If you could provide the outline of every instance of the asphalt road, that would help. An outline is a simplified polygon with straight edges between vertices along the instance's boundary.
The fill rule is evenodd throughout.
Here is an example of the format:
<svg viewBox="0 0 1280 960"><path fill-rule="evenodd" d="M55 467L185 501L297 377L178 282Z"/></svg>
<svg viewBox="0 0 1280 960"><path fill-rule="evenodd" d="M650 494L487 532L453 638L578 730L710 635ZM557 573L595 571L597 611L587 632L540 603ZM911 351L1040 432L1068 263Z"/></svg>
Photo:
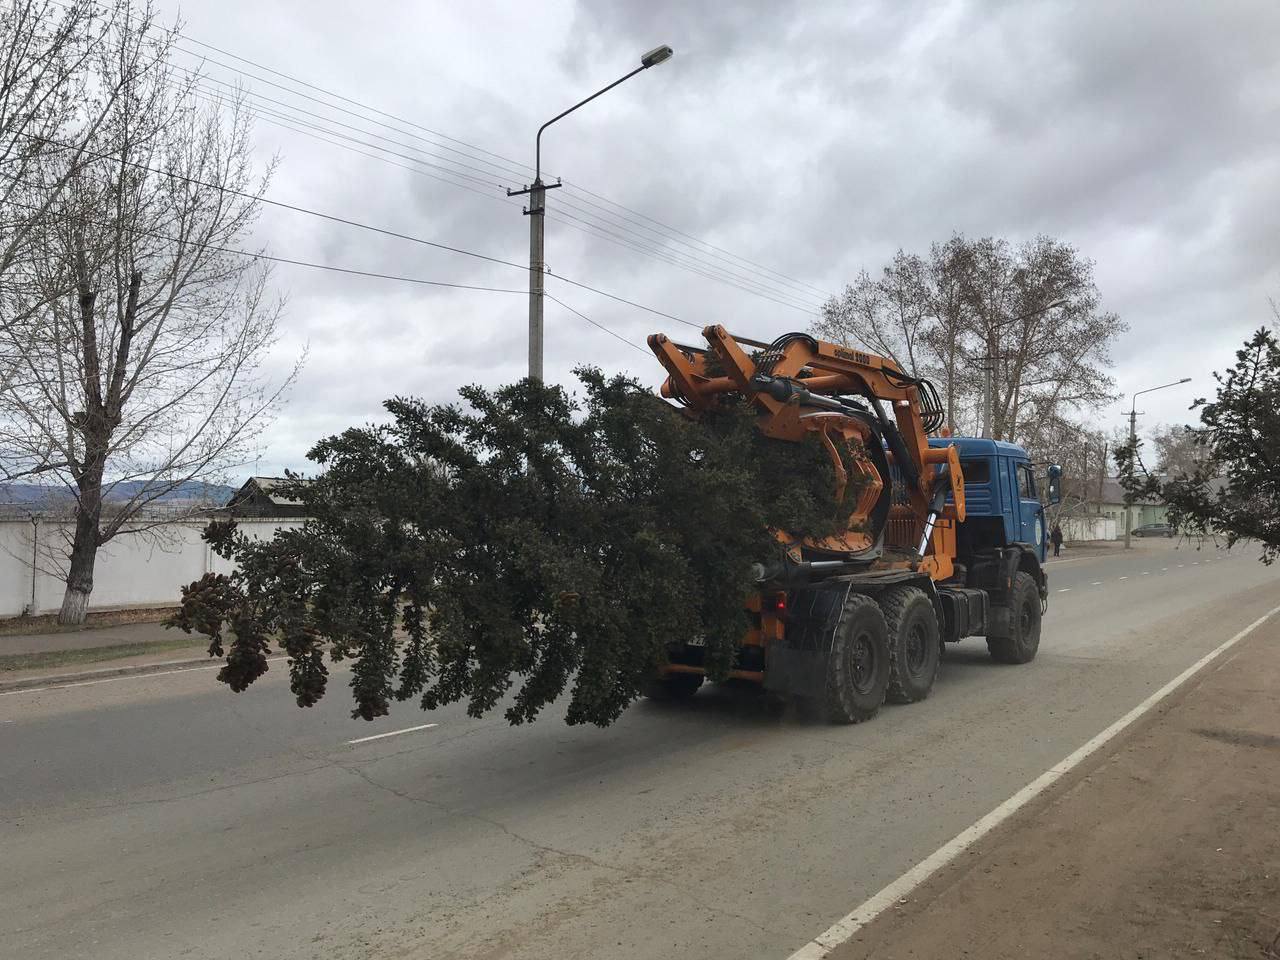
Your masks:
<svg viewBox="0 0 1280 960"><path fill-rule="evenodd" d="M638 703L610 730L568 728L554 714L524 728L509 728L500 717L476 721L456 707L428 715L406 707L372 724L351 720L341 686L318 708L300 711L289 698L280 666L248 693L234 696L203 670L0 695L0 954L16 958L485 958L783 958L1044 771L1230 635L1280 602L1280 572L1259 564L1254 553L1146 541L1130 553L1070 556L1051 565L1051 598L1038 660L1022 668L992 665L979 638L949 648L935 695L922 704L887 708L872 723L842 728L799 720L739 691L711 686L685 705ZM434 723L431 727L357 743L349 741Z"/></svg>

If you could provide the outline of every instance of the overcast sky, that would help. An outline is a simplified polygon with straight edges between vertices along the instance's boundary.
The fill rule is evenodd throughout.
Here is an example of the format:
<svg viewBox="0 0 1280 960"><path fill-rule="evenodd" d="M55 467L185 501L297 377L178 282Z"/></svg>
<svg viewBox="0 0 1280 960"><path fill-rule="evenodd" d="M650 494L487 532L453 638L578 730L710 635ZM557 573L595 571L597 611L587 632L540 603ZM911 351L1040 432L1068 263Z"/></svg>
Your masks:
<svg viewBox="0 0 1280 960"><path fill-rule="evenodd" d="M393 165L259 121L261 157L281 156L270 197L512 261L527 261L528 220L500 187L522 185L539 124L634 67L643 51L666 42L676 54L557 124L544 135L544 170L572 184L548 194L547 255L551 271L684 319L767 339L810 324L812 306L866 268L875 272L899 246L917 252L955 232L1023 239L1042 233L1067 241L1094 261L1104 307L1119 313L1131 329L1115 346L1113 375L1123 393L1190 376L1194 383L1141 398L1142 423L1181 422L1251 330L1273 320L1267 297L1280 296L1280 55L1280 3L1259 2L951 3L630 2L460 3L192 0L181 7L188 36L410 121L417 141L247 79L248 88L437 155L380 142L403 156ZM520 294L449 290L279 266L275 280L290 299L274 369L283 370L306 344L308 361L255 471L306 470L305 452L317 438L381 416L381 400L398 393L445 401L468 381L496 386L524 375L528 301ZM268 208L257 238L278 256L425 279L523 289L523 271ZM546 377L566 383L582 361L659 382L657 362L548 301ZM680 324L552 279L548 292L636 344L656 330L687 338ZM472 168L444 183L409 157L444 166L449 157ZM1121 424L1126 399L1097 414L1105 427ZM283 84L281 79L206 49L206 55ZM234 74L209 61L210 76L233 80Z"/></svg>

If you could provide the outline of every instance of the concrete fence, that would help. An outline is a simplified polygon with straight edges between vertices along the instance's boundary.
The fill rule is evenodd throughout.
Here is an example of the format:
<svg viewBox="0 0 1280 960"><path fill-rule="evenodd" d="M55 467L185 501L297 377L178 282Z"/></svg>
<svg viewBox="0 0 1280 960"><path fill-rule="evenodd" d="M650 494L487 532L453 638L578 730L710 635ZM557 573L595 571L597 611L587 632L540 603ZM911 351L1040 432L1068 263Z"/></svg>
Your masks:
<svg viewBox="0 0 1280 960"><path fill-rule="evenodd" d="M1070 516L1061 518L1059 522L1062 529L1065 541L1073 542L1107 540L1117 539L1117 523L1115 519L1104 516Z"/></svg>
<svg viewBox="0 0 1280 960"><path fill-rule="evenodd" d="M174 521L142 533L120 535L98 550L90 611L173 605L179 603L181 587L209 572L229 572L234 565L215 554L200 538L205 521ZM0 519L0 618L29 614L57 613L61 606L65 585L60 576L65 574L73 525L67 520L43 519L36 523L26 519ZM238 529L255 539L271 538L277 530L301 527L302 520L240 519Z"/></svg>

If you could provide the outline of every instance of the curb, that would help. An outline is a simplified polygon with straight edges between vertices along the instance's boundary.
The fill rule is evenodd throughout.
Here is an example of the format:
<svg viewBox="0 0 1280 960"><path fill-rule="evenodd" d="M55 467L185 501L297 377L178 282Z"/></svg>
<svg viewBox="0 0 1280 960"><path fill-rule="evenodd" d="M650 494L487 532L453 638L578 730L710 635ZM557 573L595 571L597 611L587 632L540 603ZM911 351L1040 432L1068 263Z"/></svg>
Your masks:
<svg viewBox="0 0 1280 960"><path fill-rule="evenodd" d="M71 673L22 678L10 681L0 680L0 692L15 691L37 687L55 686L77 683L85 683L107 678L167 671L185 670L211 666L210 659L207 655L202 657L123 666Z"/></svg>

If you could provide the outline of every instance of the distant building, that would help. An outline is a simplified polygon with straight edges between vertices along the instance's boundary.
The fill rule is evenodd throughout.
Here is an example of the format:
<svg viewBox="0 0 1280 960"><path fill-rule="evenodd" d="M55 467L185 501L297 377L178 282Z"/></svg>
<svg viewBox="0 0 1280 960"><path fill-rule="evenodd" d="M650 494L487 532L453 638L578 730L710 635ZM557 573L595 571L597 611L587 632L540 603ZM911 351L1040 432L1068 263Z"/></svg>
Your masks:
<svg viewBox="0 0 1280 960"><path fill-rule="evenodd" d="M1118 477L1109 477L1104 479L1101 485L1101 494L1090 506L1092 512L1116 520L1118 535L1122 535L1125 528L1125 493ZM1162 502L1150 499L1141 499L1134 502L1131 507L1131 529L1148 524L1166 522L1167 506Z"/></svg>
<svg viewBox="0 0 1280 960"><path fill-rule="evenodd" d="M305 506L301 501L284 496L278 491L285 478L269 477L252 477L236 491L225 508L232 516L284 518L300 518L305 516Z"/></svg>

